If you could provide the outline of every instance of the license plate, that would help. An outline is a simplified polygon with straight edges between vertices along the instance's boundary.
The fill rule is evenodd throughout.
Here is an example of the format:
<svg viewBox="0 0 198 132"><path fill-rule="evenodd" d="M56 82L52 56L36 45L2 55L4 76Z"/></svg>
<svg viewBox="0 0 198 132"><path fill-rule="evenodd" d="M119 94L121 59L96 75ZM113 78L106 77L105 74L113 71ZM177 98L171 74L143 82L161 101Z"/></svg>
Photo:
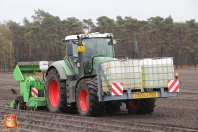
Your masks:
<svg viewBox="0 0 198 132"><path fill-rule="evenodd" d="M133 94L133 97L136 98L149 98L158 97L158 93L156 92L149 92L147 93L139 93Z"/></svg>

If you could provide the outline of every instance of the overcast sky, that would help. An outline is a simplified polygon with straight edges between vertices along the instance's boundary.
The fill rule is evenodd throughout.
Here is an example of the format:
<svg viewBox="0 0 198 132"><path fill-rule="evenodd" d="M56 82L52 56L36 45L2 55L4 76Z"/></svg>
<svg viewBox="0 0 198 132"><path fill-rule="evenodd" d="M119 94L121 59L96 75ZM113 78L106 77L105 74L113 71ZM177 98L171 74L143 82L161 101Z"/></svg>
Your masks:
<svg viewBox="0 0 198 132"><path fill-rule="evenodd" d="M123 17L130 16L139 20L146 20L151 17L160 16L166 19L170 14L175 22L185 22L186 20L195 19L198 23L198 0L0 0L0 20L1 24L4 20L11 20L22 24L23 19L25 16L28 20L32 21L31 16L35 14L34 11L35 10L41 9L55 16L59 16L61 20L65 19L68 17L75 17L80 20L87 19L91 18L95 23L98 17L102 16L106 16L115 20L118 15Z"/></svg>

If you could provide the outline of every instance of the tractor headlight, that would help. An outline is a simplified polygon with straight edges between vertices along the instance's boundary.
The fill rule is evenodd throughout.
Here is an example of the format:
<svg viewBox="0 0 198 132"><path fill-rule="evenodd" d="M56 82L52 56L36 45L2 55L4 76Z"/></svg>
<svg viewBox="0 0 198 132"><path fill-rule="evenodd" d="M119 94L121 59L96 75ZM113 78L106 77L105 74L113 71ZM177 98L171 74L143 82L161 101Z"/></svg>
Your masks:
<svg viewBox="0 0 198 132"><path fill-rule="evenodd" d="M81 35L81 38L89 38L89 35L87 34L83 35Z"/></svg>
<svg viewBox="0 0 198 132"><path fill-rule="evenodd" d="M85 35L81 35L81 38L85 38L86 36Z"/></svg>

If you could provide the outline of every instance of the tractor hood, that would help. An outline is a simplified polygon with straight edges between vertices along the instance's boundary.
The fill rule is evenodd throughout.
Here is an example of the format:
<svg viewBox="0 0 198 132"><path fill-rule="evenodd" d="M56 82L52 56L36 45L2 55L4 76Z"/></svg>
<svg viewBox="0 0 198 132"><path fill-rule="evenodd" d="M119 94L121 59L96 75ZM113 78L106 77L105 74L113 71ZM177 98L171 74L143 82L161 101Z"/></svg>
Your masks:
<svg viewBox="0 0 198 132"><path fill-rule="evenodd" d="M116 58L108 57L94 57L93 60L93 68L95 69L97 61L98 62L103 62L111 60L118 60Z"/></svg>

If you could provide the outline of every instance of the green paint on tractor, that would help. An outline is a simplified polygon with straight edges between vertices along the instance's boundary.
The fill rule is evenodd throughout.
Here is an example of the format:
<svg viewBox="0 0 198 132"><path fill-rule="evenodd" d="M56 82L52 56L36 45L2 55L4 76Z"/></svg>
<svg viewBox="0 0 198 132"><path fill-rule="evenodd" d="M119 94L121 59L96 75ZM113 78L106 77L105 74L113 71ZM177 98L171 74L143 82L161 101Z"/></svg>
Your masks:
<svg viewBox="0 0 198 132"><path fill-rule="evenodd" d="M96 62L103 62L111 60L116 60L114 57L114 59L111 57L94 57L93 64L93 69L96 69Z"/></svg>
<svg viewBox="0 0 198 132"><path fill-rule="evenodd" d="M72 68L69 68L68 64L69 65L66 60L61 60L57 62L61 64L60 65L64 68L65 72L66 73L68 74L66 75L74 75L74 72L70 69Z"/></svg>

